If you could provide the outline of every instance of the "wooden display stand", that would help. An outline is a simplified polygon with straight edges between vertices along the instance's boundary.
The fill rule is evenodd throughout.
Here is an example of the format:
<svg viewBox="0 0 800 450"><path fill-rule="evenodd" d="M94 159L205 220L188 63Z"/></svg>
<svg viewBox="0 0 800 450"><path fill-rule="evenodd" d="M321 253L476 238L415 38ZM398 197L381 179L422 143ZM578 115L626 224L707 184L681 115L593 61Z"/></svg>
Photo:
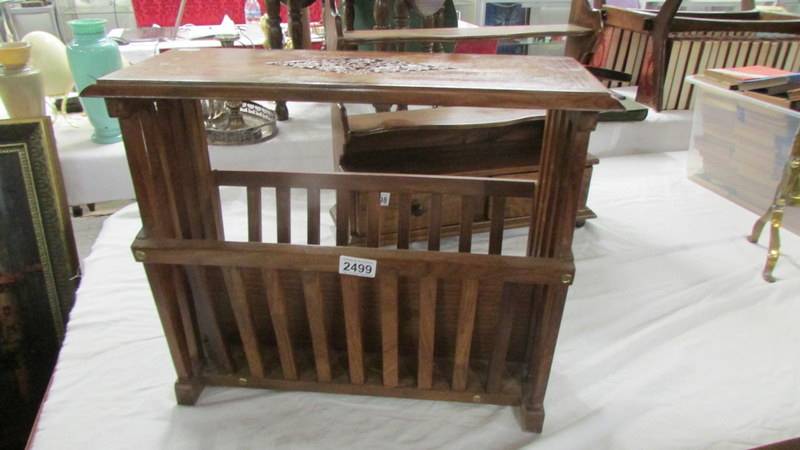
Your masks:
<svg viewBox="0 0 800 450"><path fill-rule="evenodd" d="M353 115L347 115L344 105L333 105L332 110L334 145L334 160L344 172L399 173L466 176L534 180L538 179L539 163L545 123L545 111L534 110L454 107ZM410 232L412 241L424 240L428 235L427 225L431 208L430 196L418 195L411 198ZM529 199L510 199L504 206L505 228L525 227L529 225L532 203ZM597 216L587 205L593 167L599 162L595 156L588 155L584 171L577 215L577 225L582 226L586 220ZM396 220L399 204L389 196L381 207L385 216L380 225L381 243L389 244L396 241ZM458 198L444 198L442 205L442 235L457 235L459 231L460 204ZM474 232L489 232L493 205L489 198L477 198L472 228ZM367 234L367 197L357 193L353 233L355 239L364 239Z"/></svg>
<svg viewBox="0 0 800 450"><path fill-rule="evenodd" d="M544 418L543 402L568 287L573 280L572 241L588 141L599 110L619 109L619 103L580 64L569 58L328 52L209 51L171 51L102 78L83 95L106 97L110 112L120 119L144 228L134 244L134 257L144 263L178 377L175 390L180 404L194 404L206 384L521 405L524 429L541 432ZM241 99L535 108L548 109L538 182L456 177L365 174L316 174L217 171L210 167L198 98ZM459 253L439 252L441 210L431 206L427 251L408 250L409 215L399 211L397 249L377 248L380 219L379 192L390 192L405 204L416 194L461 197ZM503 221L492 221L489 254L471 254L474 197L491 197L501 204L508 198L529 197L534 204L526 257L502 256ZM227 242L223 236L219 186L244 186L248 195L249 242ZM348 245L353 192L369 192L367 248ZM336 246L320 246L320 189L337 191ZM294 244L298 233L290 227L290 189L305 189L308 199L307 245ZM276 188L278 243L261 243L261 190ZM341 256L375 260L375 279L339 274ZM358 69L351 58L360 58L368 70Z"/></svg>

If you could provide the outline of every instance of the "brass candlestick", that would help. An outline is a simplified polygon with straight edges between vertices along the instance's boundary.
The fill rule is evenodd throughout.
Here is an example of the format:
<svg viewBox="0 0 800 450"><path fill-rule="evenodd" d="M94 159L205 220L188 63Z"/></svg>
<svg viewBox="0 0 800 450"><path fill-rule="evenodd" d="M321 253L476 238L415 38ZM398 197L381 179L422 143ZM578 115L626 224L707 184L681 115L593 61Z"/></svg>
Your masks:
<svg viewBox="0 0 800 450"><path fill-rule="evenodd" d="M785 207L800 206L800 133L795 138L791 156L785 167L781 181L777 188L773 203L761 217L755 223L751 234L747 239L753 243L757 243L766 223L770 221L770 237L768 248L767 260L762 275L765 281L770 282L777 281L772 274L780 256L780 238L779 234L783 220Z"/></svg>

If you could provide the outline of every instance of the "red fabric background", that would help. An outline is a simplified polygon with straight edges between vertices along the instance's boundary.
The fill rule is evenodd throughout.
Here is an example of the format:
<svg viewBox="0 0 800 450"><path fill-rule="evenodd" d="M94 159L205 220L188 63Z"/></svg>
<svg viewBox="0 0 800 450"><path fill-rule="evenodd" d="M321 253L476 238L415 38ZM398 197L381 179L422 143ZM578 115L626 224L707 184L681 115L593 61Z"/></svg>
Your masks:
<svg viewBox="0 0 800 450"><path fill-rule="evenodd" d="M215 25L220 23L226 13L235 23L244 23L244 0L187 0L182 23L198 25ZM142 27L147 27L157 24L161 26L173 26L177 15L180 0L133 0L133 5L137 26ZM316 0L308 9L310 22L317 22L321 20L322 5L320 0ZM287 7L281 4L281 22L287 22ZM262 12L265 12L265 3L261 1Z"/></svg>

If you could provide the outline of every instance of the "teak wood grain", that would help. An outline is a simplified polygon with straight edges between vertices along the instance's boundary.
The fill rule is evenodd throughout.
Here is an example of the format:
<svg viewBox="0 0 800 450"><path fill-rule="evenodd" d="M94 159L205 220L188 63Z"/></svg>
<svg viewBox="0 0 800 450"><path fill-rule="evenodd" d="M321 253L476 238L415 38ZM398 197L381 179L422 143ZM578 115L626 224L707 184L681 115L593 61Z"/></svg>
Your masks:
<svg viewBox="0 0 800 450"><path fill-rule="evenodd" d="M219 98L249 100L271 100L435 105L448 106L483 106L536 109L560 108L593 111L622 109L619 102L611 96L608 90L580 64L572 58L492 55L296 51L274 52L251 50L202 49L194 51L170 51L102 77L81 94L87 96L112 97L177 98ZM416 64L431 64L436 70L392 73L337 73L272 64L288 61L306 61L336 58L374 58Z"/></svg>

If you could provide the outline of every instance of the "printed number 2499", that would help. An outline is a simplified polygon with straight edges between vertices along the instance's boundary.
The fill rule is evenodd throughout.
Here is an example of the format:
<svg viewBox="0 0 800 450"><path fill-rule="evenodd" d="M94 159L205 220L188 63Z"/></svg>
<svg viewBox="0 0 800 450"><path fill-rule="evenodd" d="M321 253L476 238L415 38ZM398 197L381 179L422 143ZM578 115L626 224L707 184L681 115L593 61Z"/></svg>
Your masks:
<svg viewBox="0 0 800 450"><path fill-rule="evenodd" d="M375 260L351 257L341 255L339 261L339 274L348 275L371 278L375 277L377 261Z"/></svg>

